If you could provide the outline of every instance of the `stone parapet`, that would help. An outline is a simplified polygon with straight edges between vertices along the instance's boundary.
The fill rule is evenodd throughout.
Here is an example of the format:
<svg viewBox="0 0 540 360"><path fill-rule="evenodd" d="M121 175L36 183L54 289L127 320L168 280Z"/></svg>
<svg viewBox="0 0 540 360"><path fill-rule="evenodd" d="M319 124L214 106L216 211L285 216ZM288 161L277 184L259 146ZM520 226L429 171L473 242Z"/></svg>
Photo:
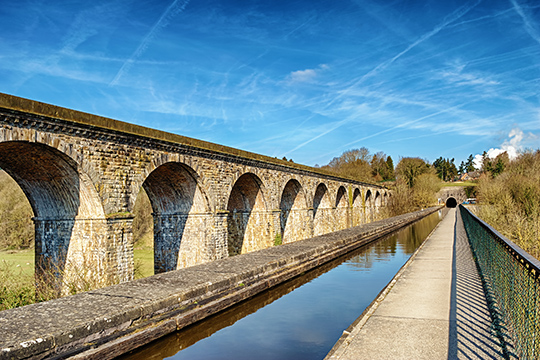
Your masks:
<svg viewBox="0 0 540 360"><path fill-rule="evenodd" d="M89 359L109 359L210 316L256 294L375 240L434 212L440 208L436 207L308 239L165 273L146 278L55 300L0 312L0 359L12 359L69 357Z"/></svg>

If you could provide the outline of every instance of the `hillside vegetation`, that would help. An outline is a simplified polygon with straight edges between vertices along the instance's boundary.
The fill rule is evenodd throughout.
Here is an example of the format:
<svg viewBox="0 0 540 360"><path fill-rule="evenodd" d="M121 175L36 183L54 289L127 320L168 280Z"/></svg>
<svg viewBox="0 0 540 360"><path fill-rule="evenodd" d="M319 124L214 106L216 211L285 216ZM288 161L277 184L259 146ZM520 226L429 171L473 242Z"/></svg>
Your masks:
<svg viewBox="0 0 540 360"><path fill-rule="evenodd" d="M4 171L0 170L0 241L0 250L5 249L24 249L34 247L34 226L32 220L33 212L29 203L25 195L15 181Z"/></svg>
<svg viewBox="0 0 540 360"><path fill-rule="evenodd" d="M478 208L478 215L498 231L536 258L540 260L540 150L524 153L514 160L510 162L507 157L493 161L494 165L487 162L484 167L486 169L477 186Z"/></svg>

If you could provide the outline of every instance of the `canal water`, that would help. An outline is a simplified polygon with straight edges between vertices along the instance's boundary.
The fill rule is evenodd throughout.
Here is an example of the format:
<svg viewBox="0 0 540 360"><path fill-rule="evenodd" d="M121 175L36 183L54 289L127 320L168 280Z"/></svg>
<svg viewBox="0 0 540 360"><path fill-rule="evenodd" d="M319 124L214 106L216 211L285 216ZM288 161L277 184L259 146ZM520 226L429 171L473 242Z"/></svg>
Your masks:
<svg viewBox="0 0 540 360"><path fill-rule="evenodd" d="M365 310L400 269L439 222L444 214L437 212L376 242L357 250L250 299L194 325L160 339L121 357L121 359L139 360L162 359L255 359L259 360L282 359L323 359L348 326Z"/></svg>

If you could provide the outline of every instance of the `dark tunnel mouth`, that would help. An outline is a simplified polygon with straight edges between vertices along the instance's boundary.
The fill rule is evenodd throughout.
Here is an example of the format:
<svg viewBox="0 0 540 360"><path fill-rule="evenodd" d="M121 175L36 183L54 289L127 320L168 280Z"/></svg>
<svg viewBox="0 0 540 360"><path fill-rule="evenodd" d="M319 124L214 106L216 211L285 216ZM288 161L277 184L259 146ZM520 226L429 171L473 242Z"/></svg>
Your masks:
<svg viewBox="0 0 540 360"><path fill-rule="evenodd" d="M449 197L446 201L446 207L450 208L454 208L457 207L457 202L455 198L451 197Z"/></svg>

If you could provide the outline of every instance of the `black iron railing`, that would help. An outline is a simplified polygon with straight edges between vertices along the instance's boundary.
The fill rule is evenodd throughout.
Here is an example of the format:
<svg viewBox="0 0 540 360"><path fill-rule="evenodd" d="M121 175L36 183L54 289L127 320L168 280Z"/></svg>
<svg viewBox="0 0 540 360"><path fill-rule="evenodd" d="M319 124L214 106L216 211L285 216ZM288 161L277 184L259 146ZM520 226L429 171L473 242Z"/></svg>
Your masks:
<svg viewBox="0 0 540 360"><path fill-rule="evenodd" d="M540 359L540 262L477 217L464 207L460 205L460 211L473 253L482 277L489 302L494 314L494 325L501 330L499 334L510 337L510 346L505 349L507 357L518 357L524 359Z"/></svg>

